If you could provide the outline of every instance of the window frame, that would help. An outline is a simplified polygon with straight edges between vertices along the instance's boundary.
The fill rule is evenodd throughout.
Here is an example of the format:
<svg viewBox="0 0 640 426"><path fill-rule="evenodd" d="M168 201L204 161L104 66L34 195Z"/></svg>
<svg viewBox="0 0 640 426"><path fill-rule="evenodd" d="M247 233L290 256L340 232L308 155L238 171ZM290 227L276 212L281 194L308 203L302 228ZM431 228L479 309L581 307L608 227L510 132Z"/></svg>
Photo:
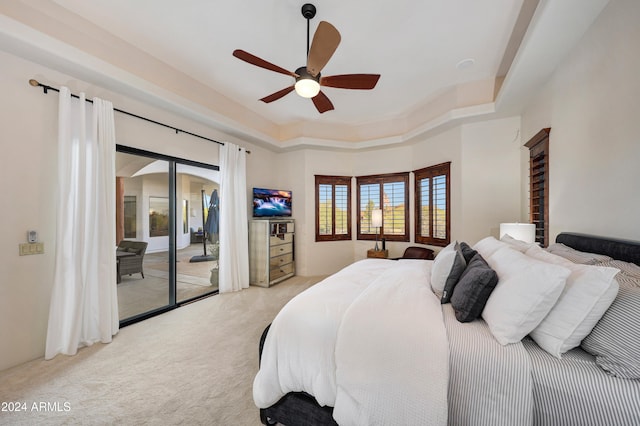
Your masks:
<svg viewBox="0 0 640 426"><path fill-rule="evenodd" d="M449 244L451 240L451 176L450 169L451 161L438 164L413 171L414 175L415 218L414 241L417 243L443 247ZM446 180L445 196L446 196L445 228L446 238L437 238L433 236L434 221L433 210L429 210L430 214L428 219L429 232L429 236L424 236L420 234L422 218L422 193L420 181L426 178L431 178L444 175ZM431 180L429 190L429 199L431 200L433 196L433 180Z"/></svg>
<svg viewBox="0 0 640 426"><path fill-rule="evenodd" d="M352 239L351 196L351 186L352 176L347 176L315 175L315 242L330 241L343 241ZM320 185L331 185L332 189L332 207L331 211L332 219L331 228L332 226L331 234L320 234ZM336 193L335 189L337 185L346 187L347 200L346 204L347 230L347 234L335 234L336 219L336 206L335 199Z"/></svg>
<svg viewBox="0 0 640 426"><path fill-rule="evenodd" d="M360 176L356 177L357 201L357 240L376 240L376 234L363 234L362 232L360 208L361 204L361 185L379 184L380 188L380 196L379 205L383 212L383 225L379 228L378 238L384 238L388 241L410 242L409 215L410 208L409 187L409 172L394 173L374 175ZM384 194L383 187L385 183L393 183L396 182L404 182L404 234L401 235L395 234L386 235L384 231Z"/></svg>

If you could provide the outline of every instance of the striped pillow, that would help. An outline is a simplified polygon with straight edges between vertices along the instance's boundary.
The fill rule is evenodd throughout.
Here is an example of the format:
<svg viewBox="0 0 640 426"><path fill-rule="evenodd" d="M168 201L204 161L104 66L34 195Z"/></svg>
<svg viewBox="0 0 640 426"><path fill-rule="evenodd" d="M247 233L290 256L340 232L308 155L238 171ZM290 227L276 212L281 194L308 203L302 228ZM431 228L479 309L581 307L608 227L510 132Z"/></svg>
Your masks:
<svg viewBox="0 0 640 426"><path fill-rule="evenodd" d="M612 260L612 258L608 256L599 254L583 252L574 249L561 243L554 243L549 245L546 249L549 252L565 258L575 263L593 265L597 263Z"/></svg>
<svg viewBox="0 0 640 426"><path fill-rule="evenodd" d="M620 285L619 293L613 303L589 335L581 343L582 348L596 357L596 363L605 370L618 377L629 379L640 379L640 321L640 281L624 271L615 276Z"/></svg>
<svg viewBox="0 0 640 426"><path fill-rule="evenodd" d="M615 278L618 280L621 285L629 287L640 287L640 266L635 264L618 260L610 260L608 261L600 262L595 265L600 266L611 267L621 270Z"/></svg>

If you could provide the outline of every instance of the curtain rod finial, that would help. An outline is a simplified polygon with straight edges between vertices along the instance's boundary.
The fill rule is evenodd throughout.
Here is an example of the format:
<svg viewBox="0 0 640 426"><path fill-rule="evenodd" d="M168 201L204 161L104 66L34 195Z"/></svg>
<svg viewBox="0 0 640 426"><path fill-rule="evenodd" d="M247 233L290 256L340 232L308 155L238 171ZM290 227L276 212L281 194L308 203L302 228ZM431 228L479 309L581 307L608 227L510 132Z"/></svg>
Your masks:
<svg viewBox="0 0 640 426"><path fill-rule="evenodd" d="M30 79L29 82L30 85L34 87L38 87L40 84L37 80L33 79Z"/></svg>

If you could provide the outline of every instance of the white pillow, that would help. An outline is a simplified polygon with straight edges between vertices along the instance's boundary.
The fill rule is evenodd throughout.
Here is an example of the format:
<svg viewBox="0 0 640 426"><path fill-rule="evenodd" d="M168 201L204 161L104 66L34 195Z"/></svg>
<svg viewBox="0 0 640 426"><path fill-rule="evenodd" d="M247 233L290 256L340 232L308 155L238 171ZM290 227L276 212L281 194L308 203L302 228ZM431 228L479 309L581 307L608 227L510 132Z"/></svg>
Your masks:
<svg viewBox="0 0 640 426"><path fill-rule="evenodd" d="M561 293L571 272L568 268L534 259L509 247L497 250L487 261L496 272L499 279L498 283L488 300L482 314L496 340L503 345L518 342L536 328L555 304Z"/></svg>
<svg viewBox="0 0 640 426"><path fill-rule="evenodd" d="M488 261L492 254L494 254L498 250L505 247L509 247L507 243L497 240L494 236L490 236L481 240L474 245L473 249L480 253L483 258Z"/></svg>
<svg viewBox="0 0 640 426"><path fill-rule="evenodd" d="M523 253L533 246L538 246L534 243L528 243L524 241L520 240L514 238L508 234L504 234L499 240L506 243L511 247Z"/></svg>
<svg viewBox="0 0 640 426"><path fill-rule="evenodd" d="M531 332L531 336L541 348L557 358L561 358L561 354L580 345L581 341L589 334L617 296L619 286L614 277L620 271L616 268L576 264L564 258L547 252L538 247L528 249L526 254L531 257L557 265L562 265L571 270L564 289L555 305L539 325Z"/></svg>
<svg viewBox="0 0 640 426"><path fill-rule="evenodd" d="M443 292L446 281L451 271L456 255L455 246L457 242L453 241L439 252L436 256L433 263L431 271L431 286L435 294L441 297Z"/></svg>

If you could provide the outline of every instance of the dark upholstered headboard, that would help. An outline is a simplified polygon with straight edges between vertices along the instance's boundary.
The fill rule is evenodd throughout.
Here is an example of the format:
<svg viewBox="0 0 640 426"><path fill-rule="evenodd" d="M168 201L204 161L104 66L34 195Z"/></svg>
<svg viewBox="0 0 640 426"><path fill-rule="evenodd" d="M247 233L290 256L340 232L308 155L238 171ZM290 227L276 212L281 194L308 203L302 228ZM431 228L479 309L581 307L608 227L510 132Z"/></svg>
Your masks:
<svg viewBox="0 0 640 426"><path fill-rule="evenodd" d="M566 245L580 251L607 255L615 259L634 263L640 265L640 242L636 241L620 239L577 233L560 233L556 238L556 242Z"/></svg>

